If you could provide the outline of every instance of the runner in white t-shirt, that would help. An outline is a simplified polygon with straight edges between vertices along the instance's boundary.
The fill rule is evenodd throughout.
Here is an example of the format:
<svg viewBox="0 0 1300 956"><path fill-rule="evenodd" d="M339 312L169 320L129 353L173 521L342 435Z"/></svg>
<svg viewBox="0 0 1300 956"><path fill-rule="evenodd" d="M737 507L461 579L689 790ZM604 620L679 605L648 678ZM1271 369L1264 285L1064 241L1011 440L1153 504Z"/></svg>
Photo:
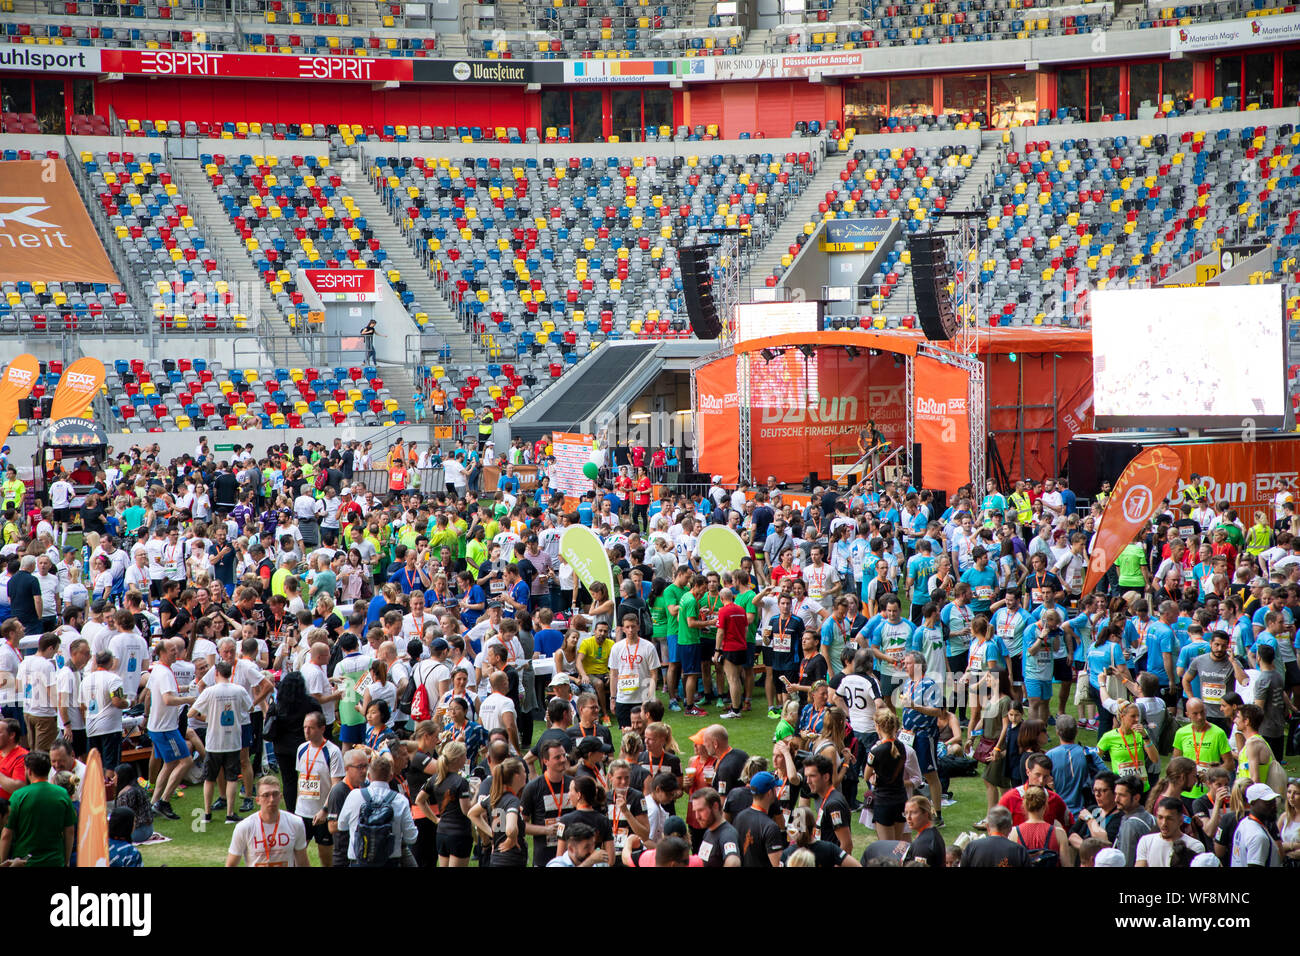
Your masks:
<svg viewBox="0 0 1300 956"><path fill-rule="evenodd" d="M280 810L281 789L279 781L273 776L264 776L258 781L257 794L258 812L245 818L235 827L225 864L227 868L237 867L241 860L249 867L308 867L306 830L300 817Z"/></svg>
<svg viewBox="0 0 1300 956"><path fill-rule="evenodd" d="M331 789L344 780L344 763L341 749L325 738L326 722L318 713L308 713L304 719L305 743L298 747L296 758L297 788L295 812L302 820L308 839L314 839L317 844L320 866L327 867L332 865L333 837L328 828L326 799Z"/></svg>

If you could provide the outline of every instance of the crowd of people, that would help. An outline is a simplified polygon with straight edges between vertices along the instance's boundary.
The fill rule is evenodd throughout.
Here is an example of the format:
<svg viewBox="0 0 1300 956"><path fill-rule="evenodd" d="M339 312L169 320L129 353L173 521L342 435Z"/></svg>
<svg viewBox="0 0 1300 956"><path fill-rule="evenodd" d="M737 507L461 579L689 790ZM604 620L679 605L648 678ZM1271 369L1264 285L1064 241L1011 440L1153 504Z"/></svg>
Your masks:
<svg viewBox="0 0 1300 956"><path fill-rule="evenodd" d="M945 503L907 480L792 493L775 480L673 494L652 484L646 450L602 469L599 484L576 501L550 491L546 450L516 442L500 457L488 441L440 455L435 488L410 483L432 453L395 445L381 458L357 443L196 452L167 462L138 446L50 486L48 506L26 509L25 485L6 481L0 555L0 865L65 865L72 855L86 755L95 749L105 772L112 865L139 866L157 818L180 819L172 801L187 788L204 824L231 825L226 866L305 866L356 866L1300 866L1300 781L1288 780L1282 762L1296 747L1300 678L1293 639L1300 602L1300 532L1290 500L1249 527L1194 480L1129 544L1099 588L1083 593L1088 553L1106 496L1082 508L1064 480L964 490ZM615 586L582 580L560 552L565 528L588 525L605 543ZM942 838L953 777L980 776L986 807L972 830ZM734 529L748 551L735 568L708 567L699 553L699 532L716 523ZM767 749L751 755L735 744L758 723ZM525 490L513 469L531 458L539 481ZM382 467L390 480L379 494L357 477ZM477 491L485 465L498 467L497 487ZM677 714L708 724L685 738Z"/></svg>

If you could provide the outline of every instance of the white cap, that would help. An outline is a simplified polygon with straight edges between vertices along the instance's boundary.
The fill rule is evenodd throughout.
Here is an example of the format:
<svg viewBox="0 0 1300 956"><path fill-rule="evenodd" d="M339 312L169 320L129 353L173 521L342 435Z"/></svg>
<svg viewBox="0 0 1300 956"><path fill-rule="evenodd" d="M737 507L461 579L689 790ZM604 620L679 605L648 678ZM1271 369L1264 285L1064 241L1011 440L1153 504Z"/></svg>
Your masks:
<svg viewBox="0 0 1300 956"><path fill-rule="evenodd" d="M713 475L711 480L715 483L721 483L722 479L722 475Z"/></svg>
<svg viewBox="0 0 1300 956"><path fill-rule="evenodd" d="M1247 803L1266 800L1276 800L1279 796L1274 790L1265 783L1256 783L1249 786L1246 790L1245 798Z"/></svg>
<svg viewBox="0 0 1300 956"><path fill-rule="evenodd" d="M1094 867L1100 868L1105 867L1116 867L1123 868L1125 865L1125 858L1123 852L1113 848L1108 847L1099 851L1094 859Z"/></svg>
<svg viewBox="0 0 1300 956"><path fill-rule="evenodd" d="M568 675L562 672L557 672L552 677L548 686L555 687L565 685L571 683Z"/></svg>
<svg viewBox="0 0 1300 956"><path fill-rule="evenodd" d="M1192 867L1221 867L1222 865L1215 853L1203 852L1194 857L1190 865Z"/></svg>

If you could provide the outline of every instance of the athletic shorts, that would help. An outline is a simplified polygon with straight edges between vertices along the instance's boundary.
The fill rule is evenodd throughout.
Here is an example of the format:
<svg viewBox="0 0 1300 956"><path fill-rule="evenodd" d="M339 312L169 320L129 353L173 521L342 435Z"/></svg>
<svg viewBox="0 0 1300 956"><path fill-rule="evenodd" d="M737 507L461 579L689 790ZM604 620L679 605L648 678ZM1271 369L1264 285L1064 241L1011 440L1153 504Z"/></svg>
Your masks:
<svg viewBox="0 0 1300 956"><path fill-rule="evenodd" d="M150 731L149 735L153 744L155 756L165 763L169 763L183 760L190 756L190 752L184 736L178 729L167 731Z"/></svg>
<svg viewBox="0 0 1300 956"><path fill-rule="evenodd" d="M365 723L359 723L351 725L343 724L340 726L339 743L358 744L363 743L365 738Z"/></svg>
<svg viewBox="0 0 1300 956"><path fill-rule="evenodd" d="M893 826L905 822L904 810L906 802L887 802L876 800L872 807L873 819L874 823L884 826Z"/></svg>
<svg viewBox="0 0 1300 956"><path fill-rule="evenodd" d="M205 780L215 783L224 770L228 784L239 779L241 764L239 751L227 752L217 752L208 750L205 765Z"/></svg>
<svg viewBox="0 0 1300 956"><path fill-rule="evenodd" d="M299 816L305 827L307 841L314 841L321 846L332 846L334 842L334 835L330 833L327 821L315 825L312 818L307 816Z"/></svg>
<svg viewBox="0 0 1300 956"><path fill-rule="evenodd" d="M701 666L701 656L702 652L700 644L679 644L677 650L683 676L694 675L700 675L702 671Z"/></svg>
<svg viewBox="0 0 1300 956"><path fill-rule="evenodd" d="M749 668L754 667L763 649L755 643L748 643L745 652L745 662L744 667Z"/></svg>
<svg viewBox="0 0 1300 956"><path fill-rule="evenodd" d="M913 748L917 755L920 772L924 774L938 769L938 755L935 741L928 733L918 732L915 737Z"/></svg>
<svg viewBox="0 0 1300 956"><path fill-rule="evenodd" d="M615 702L614 707L615 715L619 728L631 727L631 714L634 708L641 705L630 703L621 703Z"/></svg>
<svg viewBox="0 0 1300 956"><path fill-rule="evenodd" d="M1027 679L1024 681L1026 696L1028 698L1034 698L1042 700L1050 700L1052 694L1053 684L1052 680L1043 680Z"/></svg>
<svg viewBox="0 0 1300 956"><path fill-rule="evenodd" d="M57 508L53 510L53 523L65 523L69 522L71 514L71 508Z"/></svg>
<svg viewBox="0 0 1300 956"><path fill-rule="evenodd" d="M1296 661L1285 662L1284 669L1285 688L1288 689L1300 684L1300 664Z"/></svg>
<svg viewBox="0 0 1300 956"><path fill-rule="evenodd" d="M701 662L707 662L711 661L716 651L716 639L712 638L701 638L699 643Z"/></svg>
<svg viewBox="0 0 1300 956"><path fill-rule="evenodd" d="M967 667L969 654L968 650L955 654L950 654L946 656L947 664L947 672L954 675L964 673Z"/></svg>
<svg viewBox="0 0 1300 956"><path fill-rule="evenodd" d="M1064 683L1069 683L1073 681L1074 677L1074 673L1071 666L1071 662L1066 658L1058 658L1053 660L1053 676L1054 680Z"/></svg>
<svg viewBox="0 0 1300 956"><path fill-rule="evenodd" d="M251 724L241 725L241 747L247 749L251 749L253 745L254 739L253 729Z"/></svg>
<svg viewBox="0 0 1300 956"><path fill-rule="evenodd" d="M671 664L675 664L679 663L679 646L676 634L669 633L666 637L667 645L667 662Z"/></svg>
<svg viewBox="0 0 1300 956"><path fill-rule="evenodd" d="M748 649L740 650L722 651L720 655L723 662L732 664L741 668L746 667L750 659Z"/></svg>
<svg viewBox="0 0 1300 956"><path fill-rule="evenodd" d="M1018 684L1023 683L1023 657L1019 655L1010 656L1010 669L1012 682Z"/></svg>
<svg viewBox="0 0 1300 956"><path fill-rule="evenodd" d="M444 833L440 828L436 835L436 852L439 857L455 857L465 859L471 856L473 839L471 833Z"/></svg>
<svg viewBox="0 0 1300 956"><path fill-rule="evenodd" d="M773 668L774 678L777 682L776 689L779 691L784 688L780 678L785 678L792 684L798 682L798 667L793 667L788 669L779 669Z"/></svg>

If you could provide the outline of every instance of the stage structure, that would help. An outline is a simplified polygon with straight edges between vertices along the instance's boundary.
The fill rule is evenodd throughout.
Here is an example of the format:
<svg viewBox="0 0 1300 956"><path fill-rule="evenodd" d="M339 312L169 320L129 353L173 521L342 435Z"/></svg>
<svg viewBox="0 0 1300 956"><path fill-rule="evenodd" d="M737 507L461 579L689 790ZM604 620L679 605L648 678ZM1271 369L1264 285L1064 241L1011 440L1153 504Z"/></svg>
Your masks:
<svg viewBox="0 0 1300 956"><path fill-rule="evenodd" d="M919 485L952 493L967 482L982 485L985 470L987 431L983 362L913 336L862 331L821 331L811 330L748 338L740 333L735 344L704 356L692 369L691 383L700 469L734 482L741 478L764 482L769 474L789 483L826 483L872 474L895 474L878 466L892 460ZM864 456L862 446L872 447L873 429L887 444Z"/></svg>

